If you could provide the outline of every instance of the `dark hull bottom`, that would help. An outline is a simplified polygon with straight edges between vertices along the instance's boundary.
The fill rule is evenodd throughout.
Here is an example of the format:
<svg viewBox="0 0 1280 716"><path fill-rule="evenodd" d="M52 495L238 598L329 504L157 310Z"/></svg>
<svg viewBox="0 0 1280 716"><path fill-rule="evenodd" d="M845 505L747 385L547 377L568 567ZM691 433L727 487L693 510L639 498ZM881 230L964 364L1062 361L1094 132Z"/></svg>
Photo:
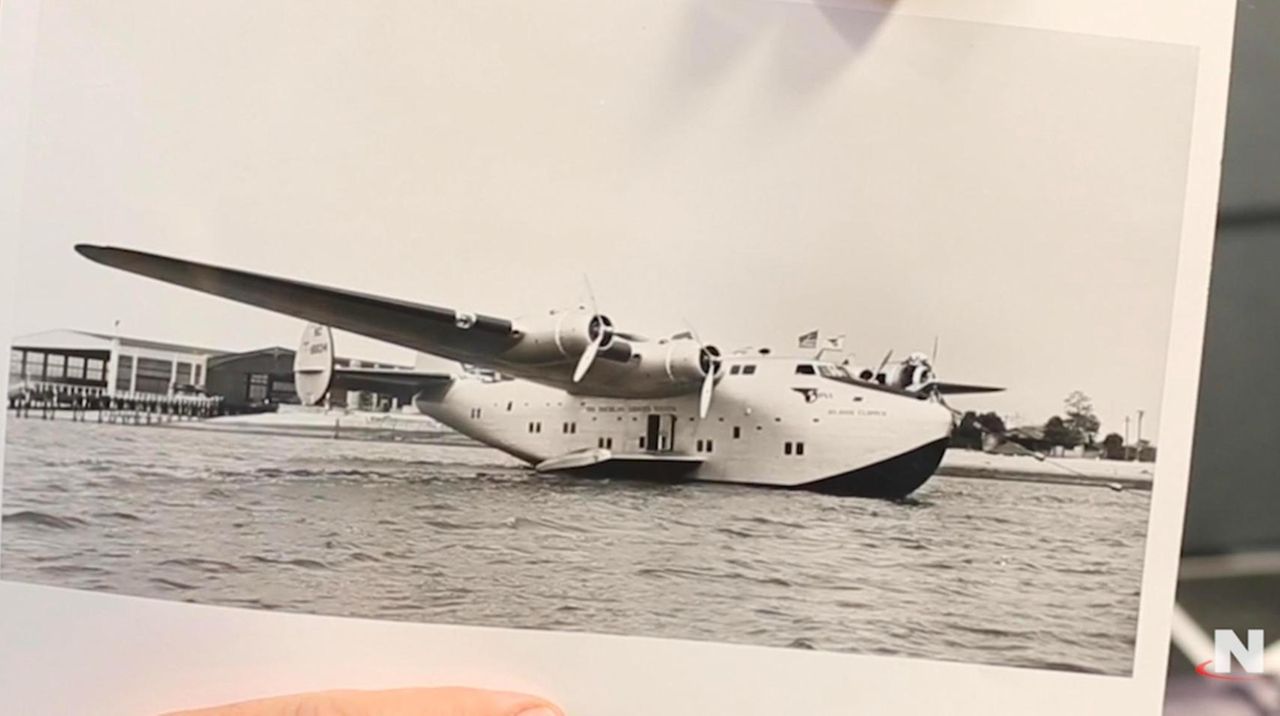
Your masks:
<svg viewBox="0 0 1280 716"><path fill-rule="evenodd" d="M943 438L882 462L813 482L797 486L797 488L833 495L897 499L905 497L923 485L935 472L947 448L949 439Z"/></svg>
<svg viewBox="0 0 1280 716"><path fill-rule="evenodd" d="M935 472L947 448L948 439L943 438L882 462L813 482L789 487L784 487L751 483L733 483L778 489L803 490L841 496L852 496L891 499L903 498L922 486ZM592 478L626 479L668 483L695 481L697 463L677 464L659 461L630 460L621 458L594 465L560 471L564 474Z"/></svg>

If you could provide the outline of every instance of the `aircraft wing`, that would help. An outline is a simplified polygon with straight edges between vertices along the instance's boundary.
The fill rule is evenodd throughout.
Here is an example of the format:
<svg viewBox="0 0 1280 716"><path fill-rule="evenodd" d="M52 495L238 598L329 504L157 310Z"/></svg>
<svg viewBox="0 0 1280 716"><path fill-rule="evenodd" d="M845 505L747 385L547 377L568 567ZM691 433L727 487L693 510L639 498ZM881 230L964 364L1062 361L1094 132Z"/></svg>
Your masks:
<svg viewBox="0 0 1280 716"><path fill-rule="evenodd" d="M98 263L158 280L304 319L453 360L484 365L519 341L509 319L464 313L451 309L379 297L371 295L120 248L81 244L74 247L78 253Z"/></svg>
<svg viewBox="0 0 1280 716"><path fill-rule="evenodd" d="M930 385L938 390L938 392L944 395L974 394L983 393L1001 392L1006 389L1001 387L974 385L940 381L934 381ZM925 385L926 389L931 386Z"/></svg>

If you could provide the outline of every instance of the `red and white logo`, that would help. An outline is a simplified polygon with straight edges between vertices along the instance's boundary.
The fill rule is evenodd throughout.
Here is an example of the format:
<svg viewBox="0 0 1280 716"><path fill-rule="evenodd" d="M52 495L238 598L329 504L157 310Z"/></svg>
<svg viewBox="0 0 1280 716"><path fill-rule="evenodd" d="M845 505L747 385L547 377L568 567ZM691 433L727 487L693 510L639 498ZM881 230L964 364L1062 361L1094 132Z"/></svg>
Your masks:
<svg viewBox="0 0 1280 716"><path fill-rule="evenodd" d="M1231 629L1215 629L1214 634L1214 658L1197 665L1196 671L1199 675L1211 678L1238 681L1261 678L1264 672L1265 646L1263 629L1250 629L1247 633L1247 644ZM1232 658L1240 665L1243 673L1232 670Z"/></svg>

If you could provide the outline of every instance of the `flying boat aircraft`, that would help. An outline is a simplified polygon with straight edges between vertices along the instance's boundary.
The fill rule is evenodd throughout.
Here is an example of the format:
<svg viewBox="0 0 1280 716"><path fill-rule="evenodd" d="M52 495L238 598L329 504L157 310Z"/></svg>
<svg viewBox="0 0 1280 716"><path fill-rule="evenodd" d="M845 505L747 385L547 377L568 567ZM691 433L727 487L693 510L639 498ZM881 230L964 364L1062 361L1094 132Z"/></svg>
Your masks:
<svg viewBox="0 0 1280 716"><path fill-rule="evenodd" d="M307 320L295 361L295 383L301 403L317 406L334 387L396 395L452 429L530 464L536 471L671 481L701 480L894 499L908 495L932 477L944 454L953 424L953 412L943 401L946 394L991 392L1002 389L938 381L923 353L854 374L847 365L819 358L777 355L765 349L725 354L689 329L657 340L620 330L593 306L579 306L513 319L392 299L121 248L81 245L76 252L100 264ZM474 369L458 374L335 366L332 327L455 361Z"/></svg>

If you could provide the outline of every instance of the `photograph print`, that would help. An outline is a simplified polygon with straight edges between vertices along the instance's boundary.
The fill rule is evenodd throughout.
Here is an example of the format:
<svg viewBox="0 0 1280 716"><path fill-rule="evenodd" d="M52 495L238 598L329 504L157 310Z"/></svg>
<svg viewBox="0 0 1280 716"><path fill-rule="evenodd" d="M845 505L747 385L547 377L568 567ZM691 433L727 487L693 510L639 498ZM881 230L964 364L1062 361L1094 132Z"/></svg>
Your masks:
<svg viewBox="0 0 1280 716"><path fill-rule="evenodd" d="M421 622L657 637L1128 676L1132 670L1183 211L1197 59L1194 47L807 4L741 0L624 3L504 2L333 7L281 1L259 7L73 3L45 7L35 62L9 357L0 579L222 606Z"/></svg>

